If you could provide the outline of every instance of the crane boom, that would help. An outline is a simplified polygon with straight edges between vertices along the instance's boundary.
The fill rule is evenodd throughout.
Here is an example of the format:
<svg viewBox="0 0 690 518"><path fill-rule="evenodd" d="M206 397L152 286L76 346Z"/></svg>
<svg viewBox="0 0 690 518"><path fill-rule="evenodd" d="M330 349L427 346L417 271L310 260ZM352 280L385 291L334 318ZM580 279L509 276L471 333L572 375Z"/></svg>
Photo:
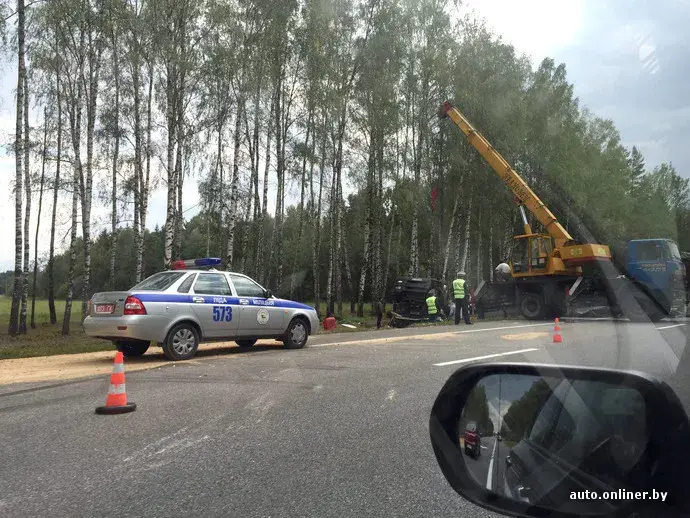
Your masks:
<svg viewBox="0 0 690 518"><path fill-rule="evenodd" d="M452 121L465 135L470 144L479 152L497 174L511 190L522 204L527 207L553 238L557 247L573 241L572 237L569 233L558 221L554 215L513 168L470 123L459 110L447 100L441 107L439 113L440 117L449 117Z"/></svg>

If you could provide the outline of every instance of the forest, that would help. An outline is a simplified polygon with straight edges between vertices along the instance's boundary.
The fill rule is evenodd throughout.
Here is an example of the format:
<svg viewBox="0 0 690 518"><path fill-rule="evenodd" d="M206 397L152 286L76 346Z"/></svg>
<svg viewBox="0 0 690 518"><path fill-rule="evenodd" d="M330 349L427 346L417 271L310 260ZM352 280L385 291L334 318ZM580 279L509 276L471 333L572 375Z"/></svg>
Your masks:
<svg viewBox="0 0 690 518"><path fill-rule="evenodd" d="M351 303L361 315L365 302L387 294L397 276L429 276L450 280L457 270L467 270L470 285L491 277L496 264L510 253L513 235L522 233L519 215L511 193L452 124L437 117L440 104L449 98L508 160L576 238L609 244L617 254L629 239L647 237L676 239L682 250L690 250L690 190L686 172L678 173L670 161L649 167L637 147L627 147L613 121L599 118L578 101L564 65L547 58L536 64L488 29L484 20L462 11L458 0L33 0L2 3L4 51L16 66L16 132L9 148L15 159L15 269L1 275L0 288L13 297L8 334L27 333L32 297L49 299L50 320L69 335L72 311L84 313L93 292L127 288L179 258L220 257L226 269L246 273L278 294L319 305L324 300L337 316ZM151 228L151 196L159 188L167 193L164 226ZM55 232L62 215L67 215L69 233ZM40 240L35 224L50 231L50 240ZM55 305L65 305L64 321L57 323ZM96 224L94 213L101 211L109 216Z"/></svg>

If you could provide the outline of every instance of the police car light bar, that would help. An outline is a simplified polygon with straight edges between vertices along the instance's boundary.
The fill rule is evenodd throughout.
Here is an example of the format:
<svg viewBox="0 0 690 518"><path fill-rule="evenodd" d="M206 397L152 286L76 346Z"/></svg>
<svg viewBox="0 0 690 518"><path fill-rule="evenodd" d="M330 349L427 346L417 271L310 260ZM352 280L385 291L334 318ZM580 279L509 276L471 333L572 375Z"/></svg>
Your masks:
<svg viewBox="0 0 690 518"><path fill-rule="evenodd" d="M219 258L198 258L200 259L179 260L171 262L171 269L176 270L182 269L193 268L216 266L220 265L223 261Z"/></svg>

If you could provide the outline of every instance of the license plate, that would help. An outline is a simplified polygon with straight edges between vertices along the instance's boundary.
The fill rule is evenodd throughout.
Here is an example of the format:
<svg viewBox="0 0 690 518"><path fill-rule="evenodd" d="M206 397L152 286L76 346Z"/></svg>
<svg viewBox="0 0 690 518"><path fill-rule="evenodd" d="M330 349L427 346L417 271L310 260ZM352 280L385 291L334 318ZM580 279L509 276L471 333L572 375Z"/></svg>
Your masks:
<svg viewBox="0 0 690 518"><path fill-rule="evenodd" d="M114 311L115 305L113 304L96 304L95 309L96 313L103 313L101 314L111 313Z"/></svg>

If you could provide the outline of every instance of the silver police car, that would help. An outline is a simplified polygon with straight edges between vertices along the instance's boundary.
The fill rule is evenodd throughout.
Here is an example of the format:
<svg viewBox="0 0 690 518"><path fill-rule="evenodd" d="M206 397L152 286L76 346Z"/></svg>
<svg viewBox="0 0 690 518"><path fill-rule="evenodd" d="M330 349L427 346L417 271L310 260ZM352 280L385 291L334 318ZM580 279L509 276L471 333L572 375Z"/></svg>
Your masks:
<svg viewBox="0 0 690 518"><path fill-rule="evenodd" d="M198 268L220 265L221 260L216 257L173 262L171 270L157 273L127 291L102 292L94 294L89 303L89 312L84 322L85 333L89 336L112 340L117 349L129 357L143 355L151 344L160 345L169 360L184 360L194 357L200 341L233 340L241 347L252 347L258 339L271 338L281 340L286 348L295 349L304 347L310 333L318 331L319 321L315 309L307 305L274 297L271 292L243 274Z"/></svg>

